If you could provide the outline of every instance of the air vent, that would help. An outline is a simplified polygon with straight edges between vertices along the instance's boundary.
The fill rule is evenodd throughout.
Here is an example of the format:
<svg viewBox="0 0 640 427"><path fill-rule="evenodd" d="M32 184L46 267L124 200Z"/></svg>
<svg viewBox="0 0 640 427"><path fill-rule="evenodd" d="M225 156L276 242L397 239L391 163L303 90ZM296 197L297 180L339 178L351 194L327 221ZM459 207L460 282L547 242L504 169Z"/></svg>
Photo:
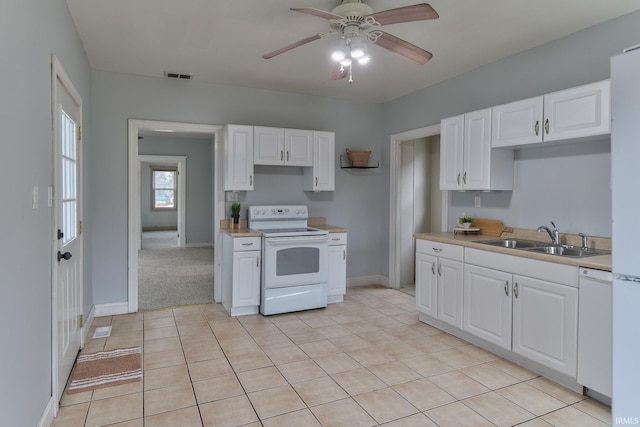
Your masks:
<svg viewBox="0 0 640 427"><path fill-rule="evenodd" d="M169 72L165 72L165 77L175 79L188 80L192 80L193 76L193 74L179 73Z"/></svg>

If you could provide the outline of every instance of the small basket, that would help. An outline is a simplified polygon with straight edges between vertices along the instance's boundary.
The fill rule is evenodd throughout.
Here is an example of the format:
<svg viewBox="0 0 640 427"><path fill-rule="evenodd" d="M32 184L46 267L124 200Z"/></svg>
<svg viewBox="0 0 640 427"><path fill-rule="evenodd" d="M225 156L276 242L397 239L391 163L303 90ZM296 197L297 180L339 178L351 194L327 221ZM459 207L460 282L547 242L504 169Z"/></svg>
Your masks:
<svg viewBox="0 0 640 427"><path fill-rule="evenodd" d="M370 154L371 156L371 151L354 151L347 149L346 151L349 160L353 166L363 167L368 165Z"/></svg>

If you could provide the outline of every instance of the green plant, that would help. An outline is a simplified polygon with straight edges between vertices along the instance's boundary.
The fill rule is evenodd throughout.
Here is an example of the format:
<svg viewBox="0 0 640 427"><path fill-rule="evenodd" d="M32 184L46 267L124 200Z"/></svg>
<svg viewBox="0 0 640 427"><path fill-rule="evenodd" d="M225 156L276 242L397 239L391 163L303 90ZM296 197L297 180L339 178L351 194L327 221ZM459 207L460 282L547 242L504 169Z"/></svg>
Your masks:
<svg viewBox="0 0 640 427"><path fill-rule="evenodd" d="M233 202L231 206L231 211L233 216L239 215L240 213L241 208L241 204L238 202Z"/></svg>
<svg viewBox="0 0 640 427"><path fill-rule="evenodd" d="M463 213L458 219L459 223L463 223L461 224L468 223L472 223L474 220L474 218L469 216L465 213Z"/></svg>

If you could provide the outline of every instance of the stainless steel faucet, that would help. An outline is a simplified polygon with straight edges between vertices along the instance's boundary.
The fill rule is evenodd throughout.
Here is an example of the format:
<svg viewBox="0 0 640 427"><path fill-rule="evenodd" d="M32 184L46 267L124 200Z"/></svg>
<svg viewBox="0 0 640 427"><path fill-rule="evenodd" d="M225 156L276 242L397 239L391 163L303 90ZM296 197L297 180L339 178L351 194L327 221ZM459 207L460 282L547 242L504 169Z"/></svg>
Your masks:
<svg viewBox="0 0 640 427"><path fill-rule="evenodd" d="M587 235L583 233L579 233L578 235L582 238L582 247L583 249L587 249L588 247L588 237Z"/></svg>
<svg viewBox="0 0 640 427"><path fill-rule="evenodd" d="M537 228L537 232L546 231L549 235L552 241L553 245L559 245L560 243L559 237L559 233L557 228L553 221L550 222L553 228L553 230L545 226L541 226Z"/></svg>

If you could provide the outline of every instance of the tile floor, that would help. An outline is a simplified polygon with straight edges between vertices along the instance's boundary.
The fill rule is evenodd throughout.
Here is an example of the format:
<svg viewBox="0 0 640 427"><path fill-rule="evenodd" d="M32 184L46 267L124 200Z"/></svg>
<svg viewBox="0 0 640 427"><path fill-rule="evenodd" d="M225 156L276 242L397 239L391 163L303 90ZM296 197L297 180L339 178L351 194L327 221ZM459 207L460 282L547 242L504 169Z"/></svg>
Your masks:
<svg viewBox="0 0 640 427"><path fill-rule="evenodd" d="M230 318L220 304L200 305L95 319L93 327L113 325L111 337L89 341L83 352L132 346L142 346L144 375L142 382L63 396L60 413L52 425L65 427L114 426L127 427L324 426L532 426L610 426L610 408L564 388L510 362L418 321L413 296L380 287L349 288L344 304L333 304L324 309L266 317L258 315Z"/></svg>

